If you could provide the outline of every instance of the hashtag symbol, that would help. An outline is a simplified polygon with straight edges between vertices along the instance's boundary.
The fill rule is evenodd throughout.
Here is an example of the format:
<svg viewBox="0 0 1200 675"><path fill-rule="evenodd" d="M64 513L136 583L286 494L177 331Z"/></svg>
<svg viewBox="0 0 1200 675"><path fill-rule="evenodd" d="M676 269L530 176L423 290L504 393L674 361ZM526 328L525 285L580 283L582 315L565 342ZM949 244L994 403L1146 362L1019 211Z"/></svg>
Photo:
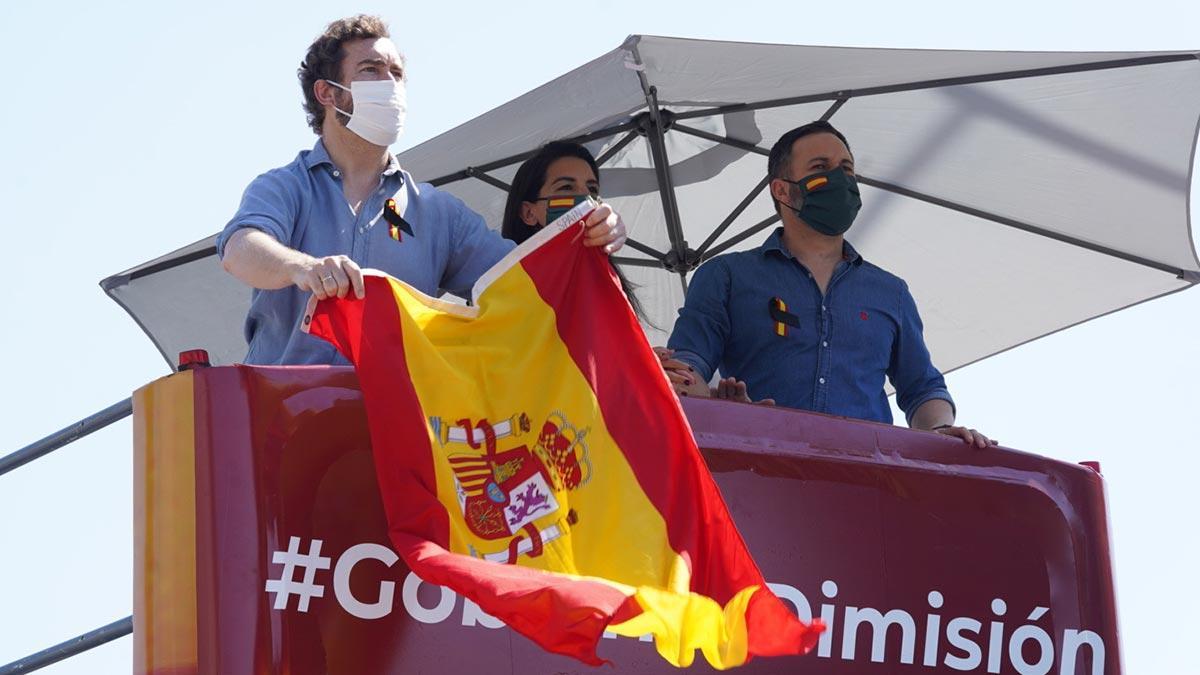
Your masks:
<svg viewBox="0 0 1200 675"><path fill-rule="evenodd" d="M324 586L314 583L316 571L330 568L331 558L319 555L323 541L319 539L312 540L307 555L299 553L301 539L294 536L290 538L288 551L277 550L273 554L273 562L284 566L279 579L267 579L265 589L268 593L275 593L274 610L286 610L290 596L294 594L299 596L297 607L300 612L308 612L309 600L313 597L324 597ZM294 580L295 569L298 564L304 571L304 578L301 583Z"/></svg>

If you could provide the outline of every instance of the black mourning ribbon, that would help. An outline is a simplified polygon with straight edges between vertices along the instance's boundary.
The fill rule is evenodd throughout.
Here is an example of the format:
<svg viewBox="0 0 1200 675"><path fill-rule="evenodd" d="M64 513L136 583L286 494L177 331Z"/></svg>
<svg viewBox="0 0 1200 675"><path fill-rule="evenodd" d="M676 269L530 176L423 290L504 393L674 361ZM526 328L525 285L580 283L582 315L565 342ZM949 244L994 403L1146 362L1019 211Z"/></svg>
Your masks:
<svg viewBox="0 0 1200 675"><path fill-rule="evenodd" d="M798 329L801 325L797 316L782 309L784 305L783 301L777 297L772 297L769 302L769 310L771 318L775 321Z"/></svg>
<svg viewBox="0 0 1200 675"><path fill-rule="evenodd" d="M383 217L388 224L396 227L401 231L411 236L415 236L411 225L396 211L396 204L394 199L388 199L383 212Z"/></svg>

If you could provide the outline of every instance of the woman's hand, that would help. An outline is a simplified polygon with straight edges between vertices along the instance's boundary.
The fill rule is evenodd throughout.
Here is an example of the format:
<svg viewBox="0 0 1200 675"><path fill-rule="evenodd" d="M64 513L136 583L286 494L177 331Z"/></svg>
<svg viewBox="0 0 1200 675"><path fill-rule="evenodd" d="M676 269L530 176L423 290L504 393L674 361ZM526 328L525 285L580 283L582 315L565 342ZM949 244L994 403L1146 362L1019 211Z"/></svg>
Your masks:
<svg viewBox="0 0 1200 675"><path fill-rule="evenodd" d="M712 398L765 405L775 405L773 398L753 402L749 396L745 383L733 377L723 378L717 382L717 386L711 388L701 380L699 374L688 364L673 358L674 350L663 347L654 347L653 349L677 395L706 398Z"/></svg>
<svg viewBox="0 0 1200 675"><path fill-rule="evenodd" d="M700 380L700 376L690 365L672 358L673 350L663 347L654 347L653 349L661 364L676 394L680 396L705 397L711 397L712 393L706 383Z"/></svg>
<svg viewBox="0 0 1200 675"><path fill-rule="evenodd" d="M605 254L611 254L619 250L623 245L627 237L625 225L618 214L614 212L611 206L607 204L601 204L590 213L585 221L585 231L584 245L590 247L603 246Z"/></svg>

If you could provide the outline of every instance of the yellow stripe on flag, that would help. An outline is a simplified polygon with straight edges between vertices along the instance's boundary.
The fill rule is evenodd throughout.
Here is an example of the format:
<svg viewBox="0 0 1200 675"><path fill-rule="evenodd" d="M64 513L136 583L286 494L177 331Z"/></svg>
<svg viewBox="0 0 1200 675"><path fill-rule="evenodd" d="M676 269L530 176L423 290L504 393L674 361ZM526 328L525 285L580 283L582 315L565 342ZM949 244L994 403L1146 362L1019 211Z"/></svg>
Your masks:
<svg viewBox="0 0 1200 675"><path fill-rule="evenodd" d="M413 328L404 327L406 358L414 383L432 382L436 385L416 388L425 417L438 416L453 423L462 418L500 420L525 413L532 422L529 432L497 442L501 452L523 444L533 451L542 425L552 413L559 412L569 421L590 418L599 407L593 392L577 368L562 368L573 361L557 334L554 315L541 299L529 277L518 266L496 280L482 298L478 318L438 311L402 286L396 294L406 325L412 316ZM521 564L545 570L607 579L631 586L662 584L669 573L686 572L686 565L676 565L679 556L670 549L665 521L641 490L635 476L603 424L586 428L587 460L591 466L586 484L575 490L554 490L557 511L533 522L540 531L556 525L563 534L545 545L545 553ZM506 550L508 539L485 540L468 530L457 497L454 474L448 461L436 462L438 498L451 514L450 550L457 553L496 554ZM434 448L443 455L479 453L464 443L451 442ZM572 527L565 518L574 509L579 521ZM538 350L521 349L522 343L546 346ZM586 537L573 537L574 528L585 528ZM526 305L521 311L506 309L503 304ZM686 590L687 577L671 581ZM444 344L463 343L459 349L446 350ZM553 391L541 385L561 381ZM640 542L635 546L621 546L619 542ZM463 323L473 323L470 331L463 331ZM524 316L517 324L508 319ZM539 310L531 313L530 302Z"/></svg>
<svg viewBox="0 0 1200 675"><path fill-rule="evenodd" d="M711 666L721 671L746 662L748 645L747 627L745 617L750 598L759 589L755 586L743 589L723 608L712 599L693 593L671 593L652 588L638 588L637 601L644 611L641 615L620 624L610 624L609 631L629 638L654 633L656 649L665 660L679 667L688 667L693 663L695 650L699 648Z"/></svg>
<svg viewBox="0 0 1200 675"><path fill-rule="evenodd" d="M424 414L448 420L505 420L525 413L531 421L530 430L497 441L497 451L504 452L520 446L535 449L543 421L556 414L567 421L592 419L591 425L581 430L586 447L587 481L574 490L556 489L553 496L560 508L532 522L537 529L557 536L544 544L542 556L521 559L521 565L567 576L602 582L635 596L643 614L609 629L626 636L654 633L657 650L677 667L691 665L696 648L718 669L741 665L747 658L745 607L756 586L742 590L724 607L710 598L689 591L691 581L688 563L670 546L666 522L641 489L631 467L603 424L595 394L573 363L565 345L558 339L554 312L543 301L529 276L518 267L499 277L480 300L478 312L455 307L414 294L402 284L392 283L403 321L405 355L414 383L432 382L436 385L415 387ZM443 455L436 464L438 499L450 514L450 548L453 552L483 557L503 555L510 538L485 539L468 529L449 456L482 452L462 443L439 444L431 437L436 452ZM543 345L538 351L520 348L524 344ZM567 513L576 513L576 523L568 523ZM470 331L462 331L465 322L473 323Z"/></svg>

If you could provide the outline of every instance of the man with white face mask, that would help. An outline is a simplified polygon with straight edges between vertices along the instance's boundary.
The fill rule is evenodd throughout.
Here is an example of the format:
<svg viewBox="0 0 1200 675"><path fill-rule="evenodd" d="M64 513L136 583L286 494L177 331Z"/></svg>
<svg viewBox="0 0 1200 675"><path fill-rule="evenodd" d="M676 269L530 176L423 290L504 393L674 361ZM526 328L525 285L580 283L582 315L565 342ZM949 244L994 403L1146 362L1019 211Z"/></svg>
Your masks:
<svg viewBox="0 0 1200 675"><path fill-rule="evenodd" d="M402 133L407 106L404 60L390 39L386 25L377 17L361 15L332 22L310 47L298 72L310 126L320 137L311 150L302 151L292 163L258 176L245 191L240 208L218 238L217 249L226 270L255 289L245 329L249 347L246 364L314 364L347 363L330 344L298 330L309 292L322 299L364 293L361 268L379 268L433 297L447 291L466 298L477 278L513 248L458 199L427 184L417 184L388 150ZM588 219L584 244L603 247L610 253L620 248L625 238L625 227L609 207L602 205Z"/></svg>

